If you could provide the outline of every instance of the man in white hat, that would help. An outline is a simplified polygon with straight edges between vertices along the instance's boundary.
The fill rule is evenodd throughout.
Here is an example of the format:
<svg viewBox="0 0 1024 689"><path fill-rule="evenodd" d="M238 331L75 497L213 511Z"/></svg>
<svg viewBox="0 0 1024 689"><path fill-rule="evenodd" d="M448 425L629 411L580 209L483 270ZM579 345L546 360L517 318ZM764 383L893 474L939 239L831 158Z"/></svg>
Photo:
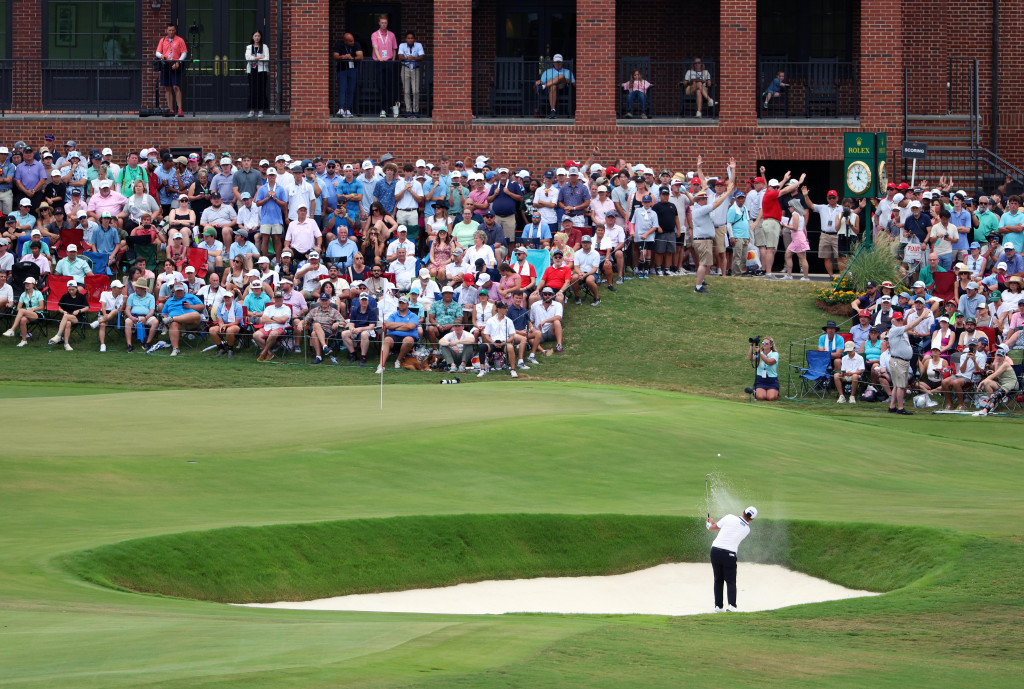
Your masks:
<svg viewBox="0 0 1024 689"><path fill-rule="evenodd" d="M101 292L100 299L100 312L98 317L90 324L92 328L99 330L100 352L106 352L105 333L107 324L112 322L116 324L116 320L125 302L124 285L120 280L114 280L110 285L110 290Z"/></svg>
<svg viewBox="0 0 1024 689"><path fill-rule="evenodd" d="M562 54L555 54L552 59L552 66L545 70L535 84L538 91L542 93L547 90L549 108L548 119L555 119L557 115L556 108L557 96L559 89L569 88L575 82L575 78L570 70L564 67Z"/></svg>
<svg viewBox="0 0 1024 689"><path fill-rule="evenodd" d="M719 532L711 547L711 559L714 575L715 612L737 612L736 582L738 546L749 535L751 522L758 516L758 510L753 506L748 506L740 517L728 513L717 522L708 516L706 524L707 530ZM723 588L727 588L728 608L723 607Z"/></svg>
<svg viewBox="0 0 1024 689"><path fill-rule="evenodd" d="M92 269L88 261L78 255L78 246L70 243L67 247L67 256L57 262L55 269L55 273L59 275L72 277L79 285L83 285L86 275L92 274Z"/></svg>

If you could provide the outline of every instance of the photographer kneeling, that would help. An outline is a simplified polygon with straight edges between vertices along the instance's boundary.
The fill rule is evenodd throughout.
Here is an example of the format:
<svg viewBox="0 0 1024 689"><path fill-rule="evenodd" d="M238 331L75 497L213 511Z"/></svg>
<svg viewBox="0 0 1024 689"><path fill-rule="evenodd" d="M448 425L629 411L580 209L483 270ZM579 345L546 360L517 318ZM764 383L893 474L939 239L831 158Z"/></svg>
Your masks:
<svg viewBox="0 0 1024 689"><path fill-rule="evenodd" d="M759 401L777 401L779 394L779 384L777 370L777 366L779 358L778 352L774 350L774 340L769 337L762 339L758 344L758 338L750 338L750 350L748 359L752 362L756 361L756 377L754 389L755 398Z"/></svg>

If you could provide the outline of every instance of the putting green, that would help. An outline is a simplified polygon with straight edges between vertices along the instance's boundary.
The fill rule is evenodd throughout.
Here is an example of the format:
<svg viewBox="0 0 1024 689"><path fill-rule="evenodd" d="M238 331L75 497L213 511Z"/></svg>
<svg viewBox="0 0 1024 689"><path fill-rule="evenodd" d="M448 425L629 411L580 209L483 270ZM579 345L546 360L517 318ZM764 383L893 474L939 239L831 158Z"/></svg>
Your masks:
<svg viewBox="0 0 1024 689"><path fill-rule="evenodd" d="M1020 597L1011 591L1024 557L1011 539L1021 515L1020 433L993 433L1001 424L959 423L948 418L844 419L655 391L522 381L463 386L388 386L381 413L377 387L178 391L28 398L4 402L5 432L0 458L0 503L3 507L0 570L0 686L58 687L597 686L676 686L684 675L694 685L718 686L720 649L742 640L746 653L731 677L777 686L847 686L974 682L982 671L987 686L1010 686L1019 679ZM143 536L236 526L424 514L531 513L703 515L705 472L720 476L719 509L757 504L765 517L940 527L976 534L949 552L950 564L907 588L881 597L724 619L605 618L542 616L479 618L235 609L220 604L126 593L87 583L60 566L65 554ZM970 575L981 562L989 576L982 582Z"/></svg>

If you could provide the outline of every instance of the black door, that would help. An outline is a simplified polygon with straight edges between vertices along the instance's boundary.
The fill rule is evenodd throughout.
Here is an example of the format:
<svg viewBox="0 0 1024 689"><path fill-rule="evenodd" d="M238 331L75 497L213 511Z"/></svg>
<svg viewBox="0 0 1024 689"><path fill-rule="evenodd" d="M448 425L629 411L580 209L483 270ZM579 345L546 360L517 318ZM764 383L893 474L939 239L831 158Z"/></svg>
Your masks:
<svg viewBox="0 0 1024 689"><path fill-rule="evenodd" d="M200 112L243 112L247 110L248 82L244 57L253 32L260 29L264 43L269 44L271 38L267 32L268 0L181 0L178 4L178 32L185 38L190 54L184 87L185 110Z"/></svg>
<svg viewBox="0 0 1024 689"><path fill-rule="evenodd" d="M576 45L576 20L575 3L569 4L556 1L541 3L520 3L514 8L498 8L497 58L521 58L528 61L551 58L554 54L562 54L567 59L575 59Z"/></svg>

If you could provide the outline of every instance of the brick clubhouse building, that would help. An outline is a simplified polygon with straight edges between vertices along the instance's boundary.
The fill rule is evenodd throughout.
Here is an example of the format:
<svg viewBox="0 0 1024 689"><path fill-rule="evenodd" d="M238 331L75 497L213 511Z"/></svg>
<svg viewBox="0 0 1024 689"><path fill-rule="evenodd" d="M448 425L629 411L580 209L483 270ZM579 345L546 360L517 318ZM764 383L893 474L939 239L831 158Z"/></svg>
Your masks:
<svg viewBox="0 0 1024 689"><path fill-rule="evenodd" d="M485 156L536 171L569 157L586 158L596 148L604 161L620 157L657 168L692 169L696 155L704 154L717 172L733 154L747 177L762 163L774 177L788 169L808 171L819 194L828 186L842 188L843 132L886 132L891 180L907 173L900 155L902 140L928 142L931 154L918 173L934 180L941 170L988 184L1024 166L1024 116L1015 102L1024 33L1024 17L1015 3L973 0L935 5L917 0L744 0L639 4L613 0L455 0L372 2L341 0L0 0L0 129L3 143L77 140L80 148L111 146L118 157L144 146L264 155L286 152L298 158L324 154L350 161L389 152L400 159ZM411 30L425 55L417 65L418 107L407 107L402 91L404 65L372 62L371 41L382 13L400 45ZM182 77L185 117L168 117L153 54L170 21L189 48ZM333 47L349 31L364 49L350 117L340 117ZM245 59L245 46L258 28L269 48L264 118L248 117L250 88ZM576 81L559 92L553 119L546 96L535 87L557 53ZM645 102L628 104L624 87L636 75L648 84ZM780 71L785 85L765 107L765 92Z"/></svg>

